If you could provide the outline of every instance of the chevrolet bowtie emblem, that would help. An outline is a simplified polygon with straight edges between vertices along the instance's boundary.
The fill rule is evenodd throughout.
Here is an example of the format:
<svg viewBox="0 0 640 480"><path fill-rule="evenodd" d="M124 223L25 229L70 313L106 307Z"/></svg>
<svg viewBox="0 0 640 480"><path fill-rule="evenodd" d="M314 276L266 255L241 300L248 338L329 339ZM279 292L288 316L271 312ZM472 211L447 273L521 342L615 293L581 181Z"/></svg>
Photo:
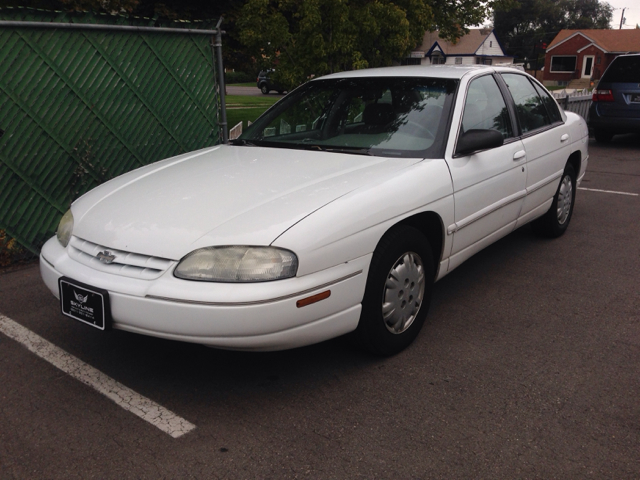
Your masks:
<svg viewBox="0 0 640 480"><path fill-rule="evenodd" d="M115 259L117 257L107 250L104 251L100 252L97 254L97 258L103 263L107 264L111 264Z"/></svg>

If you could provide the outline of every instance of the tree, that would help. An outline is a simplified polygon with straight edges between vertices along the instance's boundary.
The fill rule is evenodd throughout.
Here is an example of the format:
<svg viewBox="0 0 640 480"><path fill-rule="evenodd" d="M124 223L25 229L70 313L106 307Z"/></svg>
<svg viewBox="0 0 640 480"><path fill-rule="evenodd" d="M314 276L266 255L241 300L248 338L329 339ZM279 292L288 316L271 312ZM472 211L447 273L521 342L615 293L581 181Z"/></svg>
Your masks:
<svg viewBox="0 0 640 480"><path fill-rule="evenodd" d="M508 54L512 55L519 59L536 57L538 53L543 53L542 44L549 44L561 29L608 29L614 10L608 3L601 3L597 0L517 0L510 3L503 3L495 6L493 14L493 22L496 34L506 48Z"/></svg>
<svg viewBox="0 0 640 480"><path fill-rule="evenodd" d="M459 37L468 31L466 26L480 23L487 13L488 4L480 4L474 0L398 0L394 2L387 0L247 0L238 19L239 38L256 60L260 68L277 67L275 77L279 83L289 88L298 85L311 76L317 76L338 71L390 65L393 60L403 58L412 49L421 43L425 31L439 29L442 36L453 39Z"/></svg>

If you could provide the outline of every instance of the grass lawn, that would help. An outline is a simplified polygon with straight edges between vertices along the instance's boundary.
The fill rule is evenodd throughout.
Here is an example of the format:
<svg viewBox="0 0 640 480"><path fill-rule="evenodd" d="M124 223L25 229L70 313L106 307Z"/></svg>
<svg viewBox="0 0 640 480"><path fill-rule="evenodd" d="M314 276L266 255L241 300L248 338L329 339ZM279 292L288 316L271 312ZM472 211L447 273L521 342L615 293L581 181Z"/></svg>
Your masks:
<svg viewBox="0 0 640 480"><path fill-rule="evenodd" d="M250 87L256 87L257 89L256 84L258 82L250 82L246 83L243 83L227 84L227 86L233 86Z"/></svg>
<svg viewBox="0 0 640 480"><path fill-rule="evenodd" d="M231 95L226 95L225 100L228 108L239 107L243 107L247 108L252 107L268 107L272 105L282 97L276 96L253 96Z"/></svg>
<svg viewBox="0 0 640 480"><path fill-rule="evenodd" d="M280 97L258 96L240 96L228 95L226 98L228 128L230 129L242 121L243 123L243 129L247 129L248 121L254 122L263 112L281 98Z"/></svg>

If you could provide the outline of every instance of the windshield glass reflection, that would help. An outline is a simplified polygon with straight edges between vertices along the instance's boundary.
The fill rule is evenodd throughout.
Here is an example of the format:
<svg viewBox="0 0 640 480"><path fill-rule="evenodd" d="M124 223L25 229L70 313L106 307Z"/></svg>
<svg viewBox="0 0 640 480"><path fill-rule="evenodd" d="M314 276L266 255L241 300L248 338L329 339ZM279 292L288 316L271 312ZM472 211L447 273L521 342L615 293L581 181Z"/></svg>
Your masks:
<svg viewBox="0 0 640 480"><path fill-rule="evenodd" d="M363 78L313 81L296 90L262 116L234 143L240 145L272 146L390 156L431 157L441 156L445 133L457 81L448 79L418 78Z"/></svg>

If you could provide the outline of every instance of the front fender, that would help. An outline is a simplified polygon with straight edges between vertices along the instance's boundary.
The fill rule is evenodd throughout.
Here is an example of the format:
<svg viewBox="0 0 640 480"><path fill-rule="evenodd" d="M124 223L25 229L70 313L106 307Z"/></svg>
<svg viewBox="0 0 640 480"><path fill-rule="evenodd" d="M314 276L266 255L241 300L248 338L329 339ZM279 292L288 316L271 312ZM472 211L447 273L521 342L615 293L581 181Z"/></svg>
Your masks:
<svg viewBox="0 0 640 480"><path fill-rule="evenodd" d="M272 245L292 250L298 255L299 263L298 276L309 274L340 264L373 252L380 239L389 228L406 218L423 212L432 211L439 215L444 225L453 223L454 213L452 180L445 161L441 159L428 159L397 172L383 182L362 187L328 204L291 227L274 241ZM443 250L446 257L450 249L450 237L446 236Z"/></svg>

